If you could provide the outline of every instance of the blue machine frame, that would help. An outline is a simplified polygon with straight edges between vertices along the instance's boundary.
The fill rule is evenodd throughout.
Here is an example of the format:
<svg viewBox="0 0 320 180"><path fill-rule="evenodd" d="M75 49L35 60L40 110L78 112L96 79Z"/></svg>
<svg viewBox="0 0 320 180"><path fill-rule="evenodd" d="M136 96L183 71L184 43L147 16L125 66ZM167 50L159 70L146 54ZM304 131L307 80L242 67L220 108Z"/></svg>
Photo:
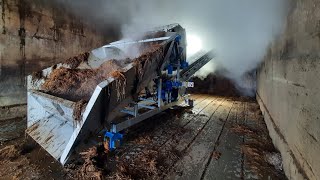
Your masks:
<svg viewBox="0 0 320 180"><path fill-rule="evenodd" d="M167 60L169 63L162 67L162 72L156 80L157 84L157 92L155 92L157 98L156 101L152 98L139 97L139 102L134 102L134 106L130 109L124 109L120 111L133 116L127 120L117 124L112 124L110 130L105 133L105 140L109 140L109 149L113 151L116 147L116 141L122 142L123 136L120 132L136 124L161 112L176 105L181 104L183 99L188 106L193 106L193 100L189 99L189 95L185 94L185 90L188 86L189 83L185 83L199 70L211 60L215 57L213 50L207 52L201 51L196 54L190 58L193 62L190 66L185 59L181 59L182 55L183 48L179 47L181 36L177 35L174 42L175 42L170 55ZM172 98L172 94L174 89L179 91L178 97ZM138 111L142 108L149 109L146 112L139 114ZM174 75L174 70L176 72Z"/></svg>
<svg viewBox="0 0 320 180"><path fill-rule="evenodd" d="M186 69L188 66L186 59L182 58L184 49L180 46L181 36L177 34L174 38L174 43L171 50L171 54L167 58L167 64L161 69L161 73L155 81L157 88L156 92L154 92L156 99L155 101L153 97L145 98L140 96L138 102L133 102L134 106L129 109L127 108L120 111L129 115L132 117L127 120L118 124L112 124L110 130L105 132L104 140L109 142L109 150L115 150L117 142L122 143L123 136L120 132L144 120L178 104L182 103L181 99L183 99L187 102L188 96L182 93L178 93L181 88L183 87L183 83L180 79L180 71ZM143 108L149 110L144 112L140 114L138 111ZM175 93L174 97L172 96L175 89ZM174 75L174 70L176 72Z"/></svg>

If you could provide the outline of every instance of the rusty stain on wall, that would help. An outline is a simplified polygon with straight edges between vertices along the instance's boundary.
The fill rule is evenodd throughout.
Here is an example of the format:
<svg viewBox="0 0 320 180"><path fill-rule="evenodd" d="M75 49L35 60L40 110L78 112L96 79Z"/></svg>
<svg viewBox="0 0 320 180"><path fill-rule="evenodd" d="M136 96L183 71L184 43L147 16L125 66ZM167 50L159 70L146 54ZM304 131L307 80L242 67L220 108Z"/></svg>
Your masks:
<svg viewBox="0 0 320 180"><path fill-rule="evenodd" d="M2 0L1 2L2 12L2 20L3 26L2 24L3 31L2 29L2 34L6 34L6 31L5 22L6 24L5 19L5 6L7 5L6 0Z"/></svg>
<svg viewBox="0 0 320 180"><path fill-rule="evenodd" d="M20 21L20 25L19 34L18 32L20 39L20 48L21 62L22 62L19 69L20 69L21 83L23 85L25 85L26 81L25 80L26 73L25 75L26 59L26 51L25 47L26 43L26 36L25 21L27 17L32 17L31 15L31 11L30 4L26 3L26 1L24 0L19 0L18 7L19 17Z"/></svg>
<svg viewBox="0 0 320 180"><path fill-rule="evenodd" d="M38 20L37 25L36 31L33 35L32 38L36 38L39 39L41 38L37 35L39 31L40 25L42 19L42 15L40 14L38 14L37 17L37 22Z"/></svg>

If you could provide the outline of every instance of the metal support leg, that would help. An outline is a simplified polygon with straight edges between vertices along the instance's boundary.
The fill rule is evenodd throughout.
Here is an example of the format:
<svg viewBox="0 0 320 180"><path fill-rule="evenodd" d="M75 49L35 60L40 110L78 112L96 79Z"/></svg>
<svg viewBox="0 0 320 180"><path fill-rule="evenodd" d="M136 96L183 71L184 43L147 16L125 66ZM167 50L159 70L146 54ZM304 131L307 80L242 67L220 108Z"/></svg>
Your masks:
<svg viewBox="0 0 320 180"><path fill-rule="evenodd" d="M158 87L158 105L159 109L161 106L162 96L161 98L162 90L162 80L163 79L159 78Z"/></svg>
<svg viewBox="0 0 320 180"><path fill-rule="evenodd" d="M177 73L176 78L177 81L180 81L180 68L181 64L180 66L180 61L178 61Z"/></svg>
<svg viewBox="0 0 320 180"><path fill-rule="evenodd" d="M135 103L134 106L134 117L137 117L139 108L138 103Z"/></svg>
<svg viewBox="0 0 320 180"><path fill-rule="evenodd" d="M192 99L188 99L188 105L191 107L193 107L194 103L194 100Z"/></svg>

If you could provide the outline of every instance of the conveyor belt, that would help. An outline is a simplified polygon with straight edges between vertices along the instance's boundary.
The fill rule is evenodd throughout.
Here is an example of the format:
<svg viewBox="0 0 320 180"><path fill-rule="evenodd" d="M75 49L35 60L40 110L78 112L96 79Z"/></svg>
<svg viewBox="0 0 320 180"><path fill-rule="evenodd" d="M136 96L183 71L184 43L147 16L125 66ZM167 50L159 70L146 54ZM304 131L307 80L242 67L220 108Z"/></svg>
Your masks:
<svg viewBox="0 0 320 180"><path fill-rule="evenodd" d="M183 81L187 81L188 80L199 70L211 60L215 57L215 56L212 50L206 53L204 52L201 52L197 54L191 58L192 60L190 61L194 61L190 66L182 71L181 71L180 75L180 79ZM195 61L192 59L196 59Z"/></svg>

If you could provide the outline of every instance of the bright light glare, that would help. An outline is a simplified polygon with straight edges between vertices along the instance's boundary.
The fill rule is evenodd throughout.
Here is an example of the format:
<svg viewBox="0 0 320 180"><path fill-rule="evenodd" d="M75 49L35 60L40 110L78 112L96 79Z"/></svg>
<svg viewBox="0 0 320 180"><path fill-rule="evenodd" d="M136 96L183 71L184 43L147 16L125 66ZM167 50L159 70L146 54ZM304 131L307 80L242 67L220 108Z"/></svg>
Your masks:
<svg viewBox="0 0 320 180"><path fill-rule="evenodd" d="M189 57L193 55L202 49L202 43L201 39L197 36L193 34L188 34L187 37L187 56Z"/></svg>

